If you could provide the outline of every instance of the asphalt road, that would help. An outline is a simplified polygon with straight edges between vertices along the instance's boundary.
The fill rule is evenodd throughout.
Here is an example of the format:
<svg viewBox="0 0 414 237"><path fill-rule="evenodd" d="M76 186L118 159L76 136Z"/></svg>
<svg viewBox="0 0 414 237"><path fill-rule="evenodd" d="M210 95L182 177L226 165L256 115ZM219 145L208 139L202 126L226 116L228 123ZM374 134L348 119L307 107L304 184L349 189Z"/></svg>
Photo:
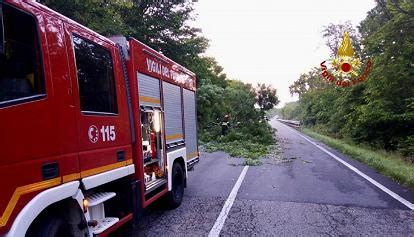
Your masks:
<svg viewBox="0 0 414 237"><path fill-rule="evenodd" d="M268 159L260 166L249 167L220 232L224 236L256 235L263 236L321 236L341 235L376 236L414 236L414 211L410 209L306 140L290 128L272 119L271 123L277 130L277 135L282 146L283 162ZM200 162L189 175L189 182L182 205L174 210L166 210L159 202L147 210L139 226L123 235L136 236L205 236L209 234L244 167L242 159L228 157L224 152L203 153ZM410 202L414 204L414 191L404 188L369 168L322 144L316 142L365 174Z"/></svg>

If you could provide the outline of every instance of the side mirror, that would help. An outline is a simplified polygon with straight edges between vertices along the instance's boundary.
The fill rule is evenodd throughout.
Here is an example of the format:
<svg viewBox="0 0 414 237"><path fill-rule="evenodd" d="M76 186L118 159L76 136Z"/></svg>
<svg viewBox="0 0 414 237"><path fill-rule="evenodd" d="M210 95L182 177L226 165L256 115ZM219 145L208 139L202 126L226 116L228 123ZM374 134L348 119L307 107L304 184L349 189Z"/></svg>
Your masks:
<svg viewBox="0 0 414 237"><path fill-rule="evenodd" d="M4 32L4 28L3 13L2 4L1 2L3 1L0 1L0 54L4 54L5 48L5 43Z"/></svg>

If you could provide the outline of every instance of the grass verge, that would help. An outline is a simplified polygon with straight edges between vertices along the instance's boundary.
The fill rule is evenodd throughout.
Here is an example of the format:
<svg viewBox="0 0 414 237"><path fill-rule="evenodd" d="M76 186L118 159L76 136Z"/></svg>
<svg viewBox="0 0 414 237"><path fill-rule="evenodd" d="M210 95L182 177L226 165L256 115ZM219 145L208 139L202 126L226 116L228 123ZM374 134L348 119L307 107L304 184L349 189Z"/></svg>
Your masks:
<svg viewBox="0 0 414 237"><path fill-rule="evenodd" d="M347 142L341 139L337 139L317 133L309 129L306 128L302 130L306 134L332 147L337 149L343 153L350 156L355 159L364 163L373 168L379 172L391 178L401 184L414 189L414 164L410 163L403 159L403 157L397 154L379 150L374 150L371 148L358 145Z"/></svg>

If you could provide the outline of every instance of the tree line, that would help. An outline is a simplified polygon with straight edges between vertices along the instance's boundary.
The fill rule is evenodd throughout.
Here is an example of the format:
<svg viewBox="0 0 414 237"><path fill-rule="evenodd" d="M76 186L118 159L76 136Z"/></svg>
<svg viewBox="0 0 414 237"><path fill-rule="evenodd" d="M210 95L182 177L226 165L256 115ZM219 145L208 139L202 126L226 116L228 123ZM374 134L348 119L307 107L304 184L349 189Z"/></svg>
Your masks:
<svg viewBox="0 0 414 237"><path fill-rule="evenodd" d="M370 59L373 63L372 70L367 80L351 87L341 88L326 82L320 75L320 68L314 68L300 76L290 87L290 93L299 95L299 101L288 104L278 112L287 119L299 119L307 126L312 127L318 131L339 138L350 139L356 143L365 143L377 148L389 150L396 150L408 157L414 157L414 1L378 0L376 6L368 12L366 18L355 28L348 22L344 24L331 24L325 27L322 33L333 55L335 54L343 33L346 29L350 34L355 52L363 61Z"/></svg>
<svg viewBox="0 0 414 237"><path fill-rule="evenodd" d="M273 140L271 128L264 121L264 112L272 108L279 103L275 89L267 85L262 84L255 86L236 80L229 79L224 70L213 57L203 56L210 43L201 33L201 29L188 25L189 21L194 20L194 6L192 0L170 1L160 1L138 0L127 1L123 0L87 0L83 1L77 0L73 1L65 0L44 0L43 3L51 8L105 36L116 35L122 35L135 38L191 70L197 75L197 101L199 132L201 140L206 142L220 139L228 141L245 140L271 144ZM231 128L230 132L223 138L220 124L226 116Z"/></svg>

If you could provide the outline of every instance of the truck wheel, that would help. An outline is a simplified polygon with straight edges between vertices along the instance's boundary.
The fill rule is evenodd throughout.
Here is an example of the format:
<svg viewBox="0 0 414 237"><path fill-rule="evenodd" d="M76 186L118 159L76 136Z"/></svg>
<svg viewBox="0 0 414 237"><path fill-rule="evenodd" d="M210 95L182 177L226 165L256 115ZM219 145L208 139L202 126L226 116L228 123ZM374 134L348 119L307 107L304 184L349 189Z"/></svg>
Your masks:
<svg viewBox="0 0 414 237"><path fill-rule="evenodd" d="M177 162L176 161L173 165L172 172L172 189L168 194L168 204L169 208L173 209L178 207L181 204L184 192L184 172L182 166Z"/></svg>
<svg viewBox="0 0 414 237"><path fill-rule="evenodd" d="M34 237L74 237L71 233L70 226L61 218L55 216L51 216L51 217L46 218L39 223L39 225L34 232L34 233L29 234L29 236Z"/></svg>

